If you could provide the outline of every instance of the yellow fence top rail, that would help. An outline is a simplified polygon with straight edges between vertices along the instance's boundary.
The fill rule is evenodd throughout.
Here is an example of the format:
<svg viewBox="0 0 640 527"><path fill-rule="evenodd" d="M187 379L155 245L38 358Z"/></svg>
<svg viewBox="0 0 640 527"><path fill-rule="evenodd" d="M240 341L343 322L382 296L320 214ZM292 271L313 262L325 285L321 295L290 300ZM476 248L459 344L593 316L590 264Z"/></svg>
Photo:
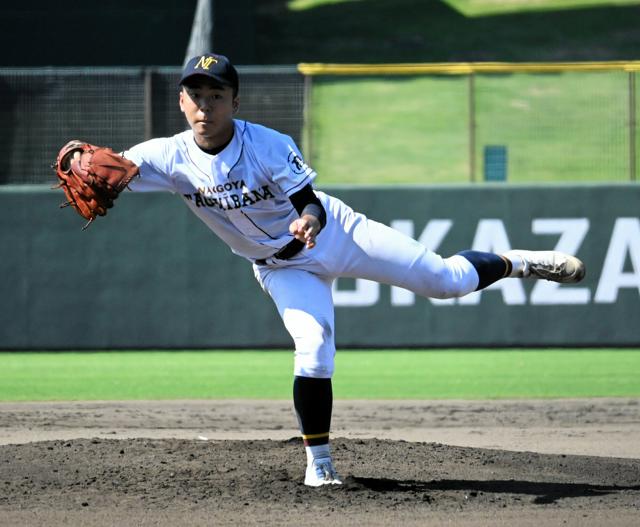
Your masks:
<svg viewBox="0 0 640 527"><path fill-rule="evenodd" d="M526 62L518 63L496 62L433 63L375 64L340 64L302 63L298 64L298 70L305 75L405 75L428 74L446 74L450 75L480 73L501 73L524 72L534 73L580 71L640 71L640 61L609 61L605 62Z"/></svg>

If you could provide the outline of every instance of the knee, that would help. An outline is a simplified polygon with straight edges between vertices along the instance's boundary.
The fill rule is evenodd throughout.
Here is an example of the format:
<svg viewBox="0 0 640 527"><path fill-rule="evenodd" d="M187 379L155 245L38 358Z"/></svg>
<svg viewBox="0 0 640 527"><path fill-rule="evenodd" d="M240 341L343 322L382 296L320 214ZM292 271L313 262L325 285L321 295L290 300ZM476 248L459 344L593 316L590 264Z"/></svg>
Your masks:
<svg viewBox="0 0 640 527"><path fill-rule="evenodd" d="M458 255L453 256L442 260L443 265L435 274L435 280L436 284L433 292L430 296L441 299L454 298L464 296L475 290L478 282L478 277L477 273L469 261Z"/></svg>
<svg viewBox="0 0 640 527"><path fill-rule="evenodd" d="M301 356L296 352L294 368L294 376L308 377L322 379L331 379L334 371L334 362L333 357L322 359L311 359L306 356Z"/></svg>
<svg viewBox="0 0 640 527"><path fill-rule="evenodd" d="M335 347L331 325L320 322L316 325L312 327L307 326L305 333L294 338L295 348L294 371L294 375L299 376L315 378L331 378L334 371L334 367Z"/></svg>

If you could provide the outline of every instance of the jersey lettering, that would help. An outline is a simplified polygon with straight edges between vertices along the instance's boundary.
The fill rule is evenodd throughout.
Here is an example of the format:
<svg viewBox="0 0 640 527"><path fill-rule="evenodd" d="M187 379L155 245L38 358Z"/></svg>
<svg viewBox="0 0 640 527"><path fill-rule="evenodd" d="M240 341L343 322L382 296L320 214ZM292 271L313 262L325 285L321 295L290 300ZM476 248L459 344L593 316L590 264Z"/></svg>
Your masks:
<svg viewBox="0 0 640 527"><path fill-rule="evenodd" d="M245 188L247 186L243 180L239 181L231 181L223 184L219 184L215 186L209 187L198 187L198 192L204 195L209 194L222 193Z"/></svg>
<svg viewBox="0 0 640 527"><path fill-rule="evenodd" d="M131 185L134 191L167 190L176 192L207 226L227 243L235 253L250 259L268 257L291 240L289 226L298 215L289 198L290 194L313 181L316 173L305 163L292 138L261 126L235 119L233 140L215 157L205 153L196 144L191 130L179 133L172 137L148 141L137 145L127 152L127 156L141 167L141 177ZM199 66L212 68L214 64L203 61Z"/></svg>
<svg viewBox="0 0 640 527"><path fill-rule="evenodd" d="M194 194L183 194L184 198L188 201L195 203L196 207L216 207L222 210L229 210L236 209L248 206L264 200L274 199L276 197L268 185L264 185L259 189L245 190L241 193L236 193L220 194L216 197L212 197L210 192L202 192L207 189L200 188ZM221 185L217 187L227 187Z"/></svg>

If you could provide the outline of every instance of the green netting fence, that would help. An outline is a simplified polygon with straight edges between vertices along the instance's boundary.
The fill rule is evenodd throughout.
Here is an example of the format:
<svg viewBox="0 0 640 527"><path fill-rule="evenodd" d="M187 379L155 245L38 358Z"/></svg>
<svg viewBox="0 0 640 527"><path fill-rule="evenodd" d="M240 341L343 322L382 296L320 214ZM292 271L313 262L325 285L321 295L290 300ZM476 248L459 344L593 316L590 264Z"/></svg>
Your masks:
<svg viewBox="0 0 640 527"><path fill-rule="evenodd" d="M3 160L0 170L0 184L29 184L54 182L55 176L50 166L61 146L71 139L77 138L121 150L150 138L174 135L188 126L178 106L180 67L162 67L74 68L48 67L44 68L0 68L0 156ZM242 81L240 93L241 105L239 117L274 127L300 141L303 127L304 85L302 76L294 66L244 66L238 68Z"/></svg>
<svg viewBox="0 0 640 527"><path fill-rule="evenodd" d="M637 181L638 119L636 78L639 62L547 63L472 63L359 65L301 64L297 66L241 66L241 111L239 116L277 129L292 136L301 145L309 162L319 172L319 184L423 184L485 182L535 183L576 182L630 182ZM0 154L5 161L0 169L0 183L44 183L54 181L50 166L60 146L73 137L122 149L151 137L171 135L185 129L186 123L177 105L179 67L122 68L0 68Z"/></svg>
<svg viewBox="0 0 640 527"><path fill-rule="evenodd" d="M304 149L325 183L456 183L490 181L527 183L582 182L628 182L637 180L638 122L636 73L640 68L640 62L585 62L581 63L487 63L364 65L300 64L299 69L307 78L307 125Z"/></svg>

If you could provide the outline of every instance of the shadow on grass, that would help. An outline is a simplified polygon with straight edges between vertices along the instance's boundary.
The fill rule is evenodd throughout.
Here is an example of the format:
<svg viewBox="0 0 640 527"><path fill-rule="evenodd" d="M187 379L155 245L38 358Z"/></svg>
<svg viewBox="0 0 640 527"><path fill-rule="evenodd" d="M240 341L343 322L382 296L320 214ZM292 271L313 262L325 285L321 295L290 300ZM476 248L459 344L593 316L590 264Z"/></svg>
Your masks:
<svg viewBox="0 0 640 527"><path fill-rule="evenodd" d="M640 11L638 6L610 6L527 12L476 17L467 17L440 0L372 0L327 4L300 11L289 11L286 0L262 1L255 14L255 57L257 63L335 62L339 63L356 62L368 63L395 62L481 61L626 60L637 58L640 52L640 31L636 22ZM234 49L235 42L224 42L225 49ZM243 32L236 30L234 39L242 39Z"/></svg>

